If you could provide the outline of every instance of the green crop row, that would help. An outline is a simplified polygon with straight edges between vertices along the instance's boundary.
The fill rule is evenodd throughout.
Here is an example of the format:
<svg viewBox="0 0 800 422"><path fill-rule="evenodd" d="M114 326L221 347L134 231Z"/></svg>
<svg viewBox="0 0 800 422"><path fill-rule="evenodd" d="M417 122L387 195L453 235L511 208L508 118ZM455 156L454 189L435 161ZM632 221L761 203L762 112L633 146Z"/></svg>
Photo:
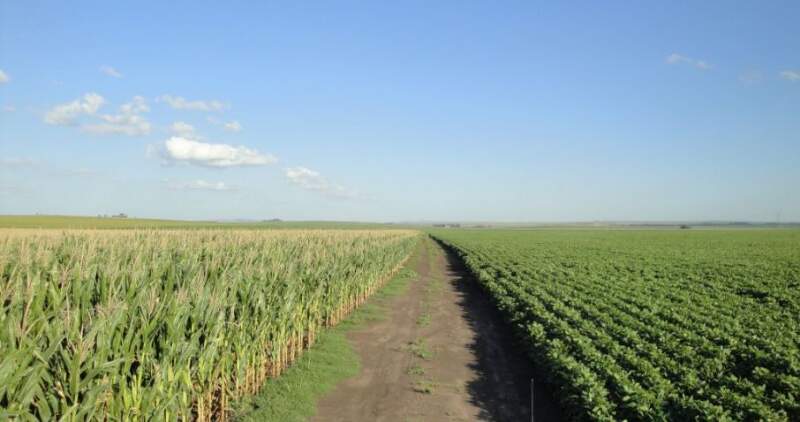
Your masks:
<svg viewBox="0 0 800 422"><path fill-rule="evenodd" d="M497 230L477 231L439 230L431 234L460 255L528 347L531 357L558 389L556 395L571 418L581 420L800 420L800 231L784 230L744 231L527 231Z"/></svg>
<svg viewBox="0 0 800 422"><path fill-rule="evenodd" d="M354 231L315 230L299 231L139 230L113 231L71 230L0 230L0 420L11 418L23 420L193 420L225 419L232 399L257 392L267 378L276 376L315 340L319 330L338 321L384 282L408 256L417 236L414 231Z"/></svg>

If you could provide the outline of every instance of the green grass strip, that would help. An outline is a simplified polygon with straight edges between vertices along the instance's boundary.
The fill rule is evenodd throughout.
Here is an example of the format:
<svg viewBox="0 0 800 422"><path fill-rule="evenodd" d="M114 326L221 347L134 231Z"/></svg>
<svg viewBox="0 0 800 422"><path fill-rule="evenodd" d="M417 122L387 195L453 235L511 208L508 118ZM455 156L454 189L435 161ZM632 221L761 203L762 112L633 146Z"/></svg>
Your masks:
<svg viewBox="0 0 800 422"><path fill-rule="evenodd" d="M245 421L284 422L305 421L316 413L317 402L336 385L343 380L357 375L360 370L360 358L346 337L348 332L386 317L386 309L382 306L386 299L403 294L407 291L410 280L417 274L410 269L417 258L412 256L407 267L403 269L368 301L336 326L321 333L316 343L309 349L281 376L266 383L259 394L236 404L234 414L236 420Z"/></svg>

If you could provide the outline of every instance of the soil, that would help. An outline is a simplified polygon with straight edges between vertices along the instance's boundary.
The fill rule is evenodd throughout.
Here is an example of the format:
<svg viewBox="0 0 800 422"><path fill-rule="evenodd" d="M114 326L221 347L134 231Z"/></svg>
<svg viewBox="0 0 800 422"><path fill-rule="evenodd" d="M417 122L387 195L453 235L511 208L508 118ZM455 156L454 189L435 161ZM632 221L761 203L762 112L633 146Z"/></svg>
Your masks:
<svg viewBox="0 0 800 422"><path fill-rule="evenodd" d="M384 305L387 314L385 319L373 322L348 334L348 338L362 361L359 375L341 382L318 403L318 413L311 421L530 421L531 383L535 371L530 361L514 343L513 337L486 295L466 270L458 257L446 251L433 241L426 239L416 258L410 262L417 275L411 282L406 293L390 299ZM560 412L546 386L538 383L534 385L536 422L561 420Z"/></svg>

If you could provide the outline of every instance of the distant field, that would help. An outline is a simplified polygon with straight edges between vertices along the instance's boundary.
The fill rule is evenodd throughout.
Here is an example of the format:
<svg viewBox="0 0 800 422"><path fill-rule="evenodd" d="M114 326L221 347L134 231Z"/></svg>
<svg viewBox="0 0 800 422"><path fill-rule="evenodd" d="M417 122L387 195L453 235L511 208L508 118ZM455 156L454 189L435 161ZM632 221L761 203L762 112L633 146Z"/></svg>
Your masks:
<svg viewBox="0 0 800 422"><path fill-rule="evenodd" d="M18 216L0 215L0 228L74 228L97 229L134 229L157 228L219 228L248 229L269 228L340 229L355 229L388 228L394 227L390 224L313 221L289 221L241 222L225 222L149 219L127 218L100 218L96 217L29 215Z"/></svg>
<svg viewBox="0 0 800 422"><path fill-rule="evenodd" d="M0 216L0 228L106 228L110 229L131 228L172 228L195 227L204 227L213 226L217 224L212 222L193 222L173 220L121 218L107 218L87 217L65 216L49 216L43 215L39 216L23 215L21 216Z"/></svg>
<svg viewBox="0 0 800 422"><path fill-rule="evenodd" d="M800 230L537 230L447 230L432 230L432 235L457 251L516 330L537 365L560 391L555 394L573 419L602 420L800 420Z"/></svg>

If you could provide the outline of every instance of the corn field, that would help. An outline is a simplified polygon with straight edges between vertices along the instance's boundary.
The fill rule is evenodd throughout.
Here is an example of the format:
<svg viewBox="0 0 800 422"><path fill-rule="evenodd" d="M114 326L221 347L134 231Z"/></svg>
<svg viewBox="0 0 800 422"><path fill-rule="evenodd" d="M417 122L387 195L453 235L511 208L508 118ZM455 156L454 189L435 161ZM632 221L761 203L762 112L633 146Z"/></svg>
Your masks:
<svg viewBox="0 0 800 422"><path fill-rule="evenodd" d="M266 379L277 376L306 348L313 344L318 331L339 321L401 267L416 242L417 232L400 230L297 230L275 231L237 230L45 230L5 229L0 234L0 419L41 420L128 420L132 419L197 420L226 419L231 400L258 392Z"/></svg>

